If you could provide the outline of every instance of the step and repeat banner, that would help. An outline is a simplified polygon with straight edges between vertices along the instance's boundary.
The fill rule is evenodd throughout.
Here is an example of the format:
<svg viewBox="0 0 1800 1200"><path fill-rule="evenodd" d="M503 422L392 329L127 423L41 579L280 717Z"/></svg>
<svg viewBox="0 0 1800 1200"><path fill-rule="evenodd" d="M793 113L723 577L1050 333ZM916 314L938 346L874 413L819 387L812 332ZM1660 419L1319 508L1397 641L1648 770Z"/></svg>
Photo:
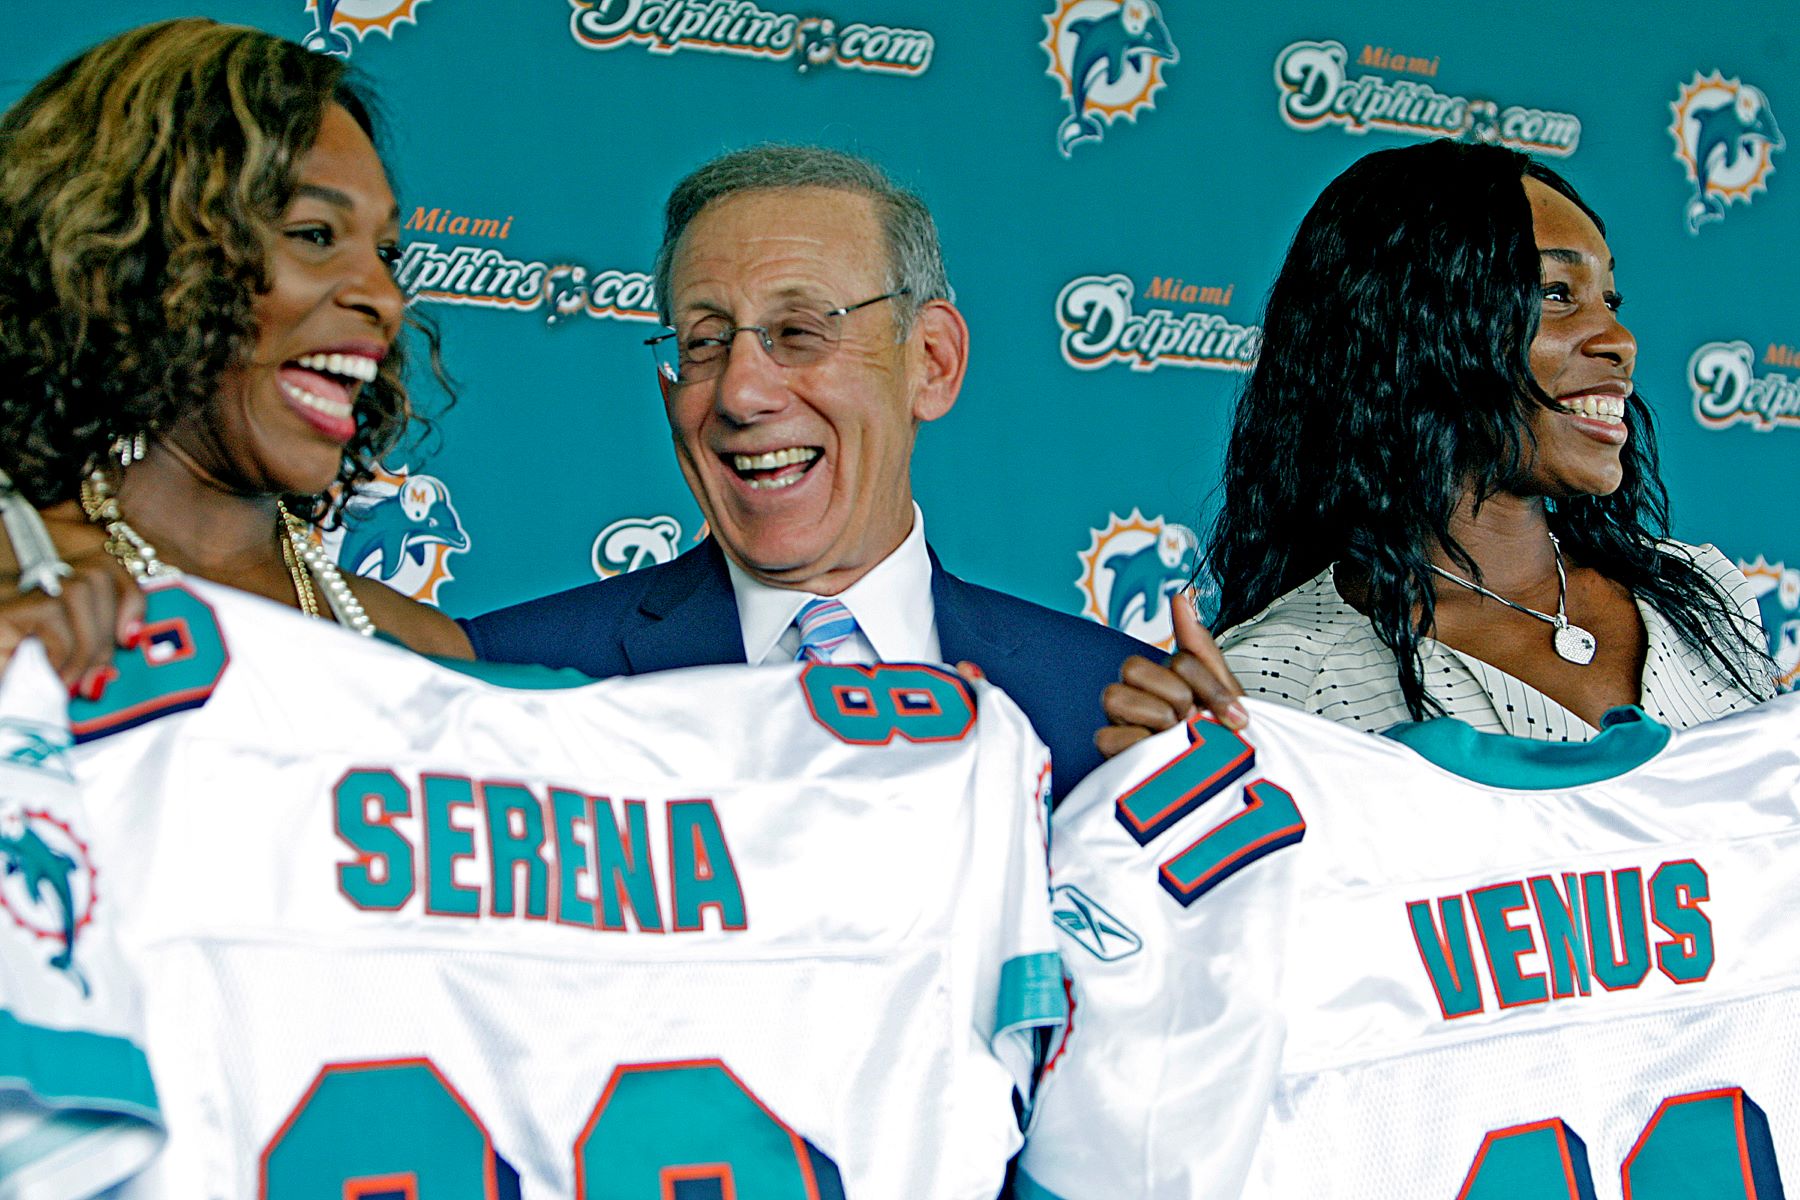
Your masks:
<svg viewBox="0 0 1800 1200"><path fill-rule="evenodd" d="M5 0L15 36L0 47L0 101L8 103L64 58L130 25L191 13L252 24L353 62L381 94L389 126L388 164L403 207L402 287L440 323L459 398L435 441L393 461L336 543L341 562L461 616L671 558L704 535L675 463L645 341L656 329L649 271L668 188L714 154L762 141L815 142L871 156L931 204L972 339L972 367L956 410L921 433L914 480L935 547L955 573L1159 641L1169 634L1168 596L1188 575L1213 498L1232 397L1259 350L1261 302L1299 219L1323 185L1363 152L1428 137L1486 138L1535 153L1567 176L1606 220L1639 356L1636 384L1657 414L1677 537L1719 544L1758 588L1771 648L1790 684L1800 677L1800 523L1789 517L1800 456L1800 292L1787 253L1800 245L1800 158L1789 164L1781 122L1800 122L1800 9L1785 1L1757 6L1572 2L1487 6L1294 0L1268 9L1173 0L143 0Z"/></svg>

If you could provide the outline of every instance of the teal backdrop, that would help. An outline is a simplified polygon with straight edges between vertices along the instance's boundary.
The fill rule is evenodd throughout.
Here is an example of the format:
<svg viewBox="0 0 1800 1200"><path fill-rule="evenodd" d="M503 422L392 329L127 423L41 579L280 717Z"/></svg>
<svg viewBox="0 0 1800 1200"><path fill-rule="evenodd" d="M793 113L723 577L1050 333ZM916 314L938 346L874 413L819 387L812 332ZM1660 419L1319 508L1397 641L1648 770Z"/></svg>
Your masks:
<svg viewBox="0 0 1800 1200"><path fill-rule="evenodd" d="M701 520L676 468L644 339L655 330L647 278L668 186L708 156L765 140L817 142L873 157L932 205L974 346L967 383L955 411L921 435L915 489L946 565L968 578L1159 639L1168 633L1165 593L1192 563L1192 532L1207 521L1232 397L1256 351L1262 298L1298 220L1321 187L1361 153L1434 135L1497 139L1544 155L1606 219L1640 354L1636 383L1656 413L1678 537L1719 544L1760 588L1773 651L1790 682L1800 673L1800 525L1788 516L1800 443L1800 314L1789 251L1800 245L1800 157L1789 163L1781 124L1800 125L1800 12L1790 3L1341 4L1299 0L1271 7L1134 0L550 0L170 0L4 0L17 36L0 48L0 98L8 103L65 57L130 25L190 13L249 23L350 59L376 86L389 119L388 159L407 227L400 281L440 325L459 397L434 442L398 458L334 541L347 562L462 616L666 558L696 541ZM427 408L443 399L417 379Z"/></svg>

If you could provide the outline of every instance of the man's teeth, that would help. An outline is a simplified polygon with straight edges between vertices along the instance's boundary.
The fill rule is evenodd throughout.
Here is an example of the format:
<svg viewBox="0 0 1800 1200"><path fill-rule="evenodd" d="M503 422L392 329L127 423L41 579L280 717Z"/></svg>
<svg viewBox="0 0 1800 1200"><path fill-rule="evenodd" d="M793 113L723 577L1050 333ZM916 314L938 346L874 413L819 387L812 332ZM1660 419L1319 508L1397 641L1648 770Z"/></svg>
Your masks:
<svg viewBox="0 0 1800 1200"><path fill-rule="evenodd" d="M733 454L733 466L738 471L773 469L811 461L819 455L818 449L807 447L793 447L757 455Z"/></svg>
<svg viewBox="0 0 1800 1200"><path fill-rule="evenodd" d="M285 394L296 402L336 419L348 418L352 411L352 404L348 402L341 402L318 396L283 379L280 384Z"/></svg>
<svg viewBox="0 0 1800 1200"><path fill-rule="evenodd" d="M1626 404L1624 397L1587 395L1569 398L1559 401L1559 406L1565 411L1578 415L1617 420L1623 420Z"/></svg>
<svg viewBox="0 0 1800 1200"><path fill-rule="evenodd" d="M821 452L815 447L790 447L757 455L735 454L730 456L731 465L752 489L761 490L779 489L792 486L806 475L805 465L818 458ZM777 473L768 475L750 475L757 471L772 471ZM800 469L788 470L792 466Z"/></svg>
<svg viewBox="0 0 1800 1200"><path fill-rule="evenodd" d="M333 353L329 354L310 354L294 360L297 365L306 369L356 379L366 383L375 381L379 370L379 363L374 359L362 355Z"/></svg>

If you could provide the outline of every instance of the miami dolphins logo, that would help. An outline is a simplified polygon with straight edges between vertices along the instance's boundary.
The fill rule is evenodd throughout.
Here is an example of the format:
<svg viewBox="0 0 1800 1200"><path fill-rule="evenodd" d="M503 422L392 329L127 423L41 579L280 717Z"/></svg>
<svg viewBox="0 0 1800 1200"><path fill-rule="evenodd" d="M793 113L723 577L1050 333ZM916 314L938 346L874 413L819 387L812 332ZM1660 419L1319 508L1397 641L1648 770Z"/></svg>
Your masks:
<svg viewBox="0 0 1800 1200"><path fill-rule="evenodd" d="M1052 60L1048 73L1060 82L1064 98L1070 100L1071 112L1058 129L1057 143L1062 156L1069 157L1075 144L1102 138L1105 126L1121 115L1135 122L1139 109L1154 109L1153 95L1163 86L1162 67L1178 61L1178 51L1154 0L1057 0L1056 10L1045 18L1049 33L1043 45Z"/></svg>
<svg viewBox="0 0 1800 1200"><path fill-rule="evenodd" d="M1758 602L1762 625L1768 640L1768 650L1775 663L1780 688L1784 691L1793 691L1800 682L1800 569L1788 568L1782 562L1770 563L1761 555L1753 562L1739 561L1739 566L1749 581Z"/></svg>
<svg viewBox="0 0 1800 1200"><path fill-rule="evenodd" d="M301 39L302 46L313 51L347 58L353 51L352 34L360 41L373 32L379 32L391 38L395 26L402 23L416 23L415 8L427 0L308 0L306 10L314 15L314 28Z"/></svg>
<svg viewBox="0 0 1800 1200"><path fill-rule="evenodd" d="M1085 599L1083 614L1106 625L1167 649L1173 648L1173 624L1169 604L1196 576L1199 564L1199 540L1191 528L1156 517L1150 519L1134 508L1127 519L1110 513L1105 530L1090 530L1090 547L1078 555L1082 572L1075 582Z"/></svg>
<svg viewBox="0 0 1800 1200"><path fill-rule="evenodd" d="M466 552L472 545L453 504L449 487L435 476L411 473L404 465L396 470L378 466L376 478L361 487L345 506L342 527L316 536L344 570L380 581L420 602L436 604L441 587L453 578L449 564L451 554Z"/></svg>
<svg viewBox="0 0 1800 1200"><path fill-rule="evenodd" d="M1767 179L1774 170L1772 156L1786 145L1764 92L1755 87L1716 73L1703 78L1697 72L1671 105L1673 122L1669 130L1675 141L1675 156L1696 188L1685 214L1689 232L1696 235L1704 222L1723 220L1729 202L1749 203L1755 192L1767 190Z"/></svg>
<svg viewBox="0 0 1800 1200"><path fill-rule="evenodd" d="M592 546L591 559L594 572L603 579L651 566L672 561L681 551L682 528L678 520L668 514L646 517L627 517L611 522L597 536Z"/></svg>
<svg viewBox="0 0 1800 1200"><path fill-rule="evenodd" d="M18 927L34 937L57 944L48 965L68 975L86 997L90 991L74 959L80 930L92 923L95 898L94 873L86 846L67 824L48 813L12 804L0 808L0 904Z"/></svg>

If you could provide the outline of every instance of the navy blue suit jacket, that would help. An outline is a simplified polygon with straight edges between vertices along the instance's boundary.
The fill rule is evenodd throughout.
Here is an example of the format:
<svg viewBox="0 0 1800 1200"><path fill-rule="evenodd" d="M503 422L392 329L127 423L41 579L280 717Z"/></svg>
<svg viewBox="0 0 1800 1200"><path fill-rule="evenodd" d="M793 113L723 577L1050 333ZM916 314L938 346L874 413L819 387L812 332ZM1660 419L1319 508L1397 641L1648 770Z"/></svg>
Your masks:
<svg viewBox="0 0 1800 1200"><path fill-rule="evenodd" d="M481 660L571 668L599 679L701 665L743 664L745 657L735 598L721 549L710 539L672 561L509 607L461 622ZM932 591L941 650L946 662L973 661L1021 707L1053 755L1053 800L1058 801L1101 761L1092 736L1105 721L1099 698L1105 685L1116 680L1123 660L1134 653L1157 657L1156 649L1107 627L966 582L944 570L932 552Z"/></svg>

